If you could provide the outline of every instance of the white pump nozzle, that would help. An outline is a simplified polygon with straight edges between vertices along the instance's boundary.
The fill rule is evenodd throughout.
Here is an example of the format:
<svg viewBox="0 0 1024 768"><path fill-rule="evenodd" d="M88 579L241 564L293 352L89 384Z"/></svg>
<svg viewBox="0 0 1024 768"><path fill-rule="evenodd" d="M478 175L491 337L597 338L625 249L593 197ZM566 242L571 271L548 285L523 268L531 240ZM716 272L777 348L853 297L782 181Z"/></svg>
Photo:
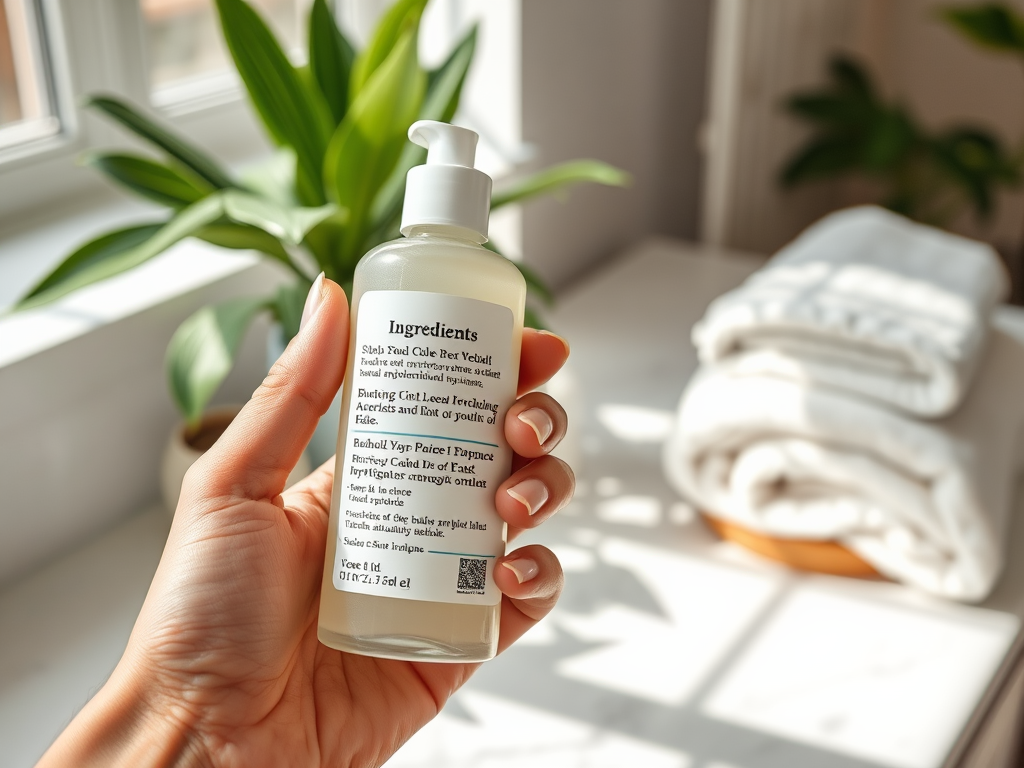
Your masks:
<svg viewBox="0 0 1024 768"><path fill-rule="evenodd" d="M408 172L401 230L407 236L416 225L443 225L468 230L468 234L486 241L491 191L491 178L474 167L478 135L471 130L436 121L423 120L415 123L409 129L409 140L428 149L427 164L414 167Z"/></svg>
<svg viewBox="0 0 1024 768"><path fill-rule="evenodd" d="M473 168L474 164L478 135L471 130L436 121L422 120L413 124L408 131L408 137L413 143L428 149L427 165L452 165Z"/></svg>

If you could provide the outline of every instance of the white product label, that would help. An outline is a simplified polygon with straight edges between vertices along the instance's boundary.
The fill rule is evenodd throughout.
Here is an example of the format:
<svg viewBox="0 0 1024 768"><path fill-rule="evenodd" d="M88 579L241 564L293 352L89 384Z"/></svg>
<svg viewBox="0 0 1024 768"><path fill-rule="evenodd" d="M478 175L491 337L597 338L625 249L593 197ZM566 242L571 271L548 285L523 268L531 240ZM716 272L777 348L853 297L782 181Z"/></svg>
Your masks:
<svg viewBox="0 0 1024 768"><path fill-rule="evenodd" d="M495 489L510 473L512 453L503 436L504 415L515 398L518 372L511 370L513 315L508 308L488 302L442 294L405 291L374 291L363 294L358 311L351 397L339 491L338 544L332 583L338 590L426 601L491 605L500 602L500 592L492 581L496 559L504 553L504 525L494 506Z"/></svg>

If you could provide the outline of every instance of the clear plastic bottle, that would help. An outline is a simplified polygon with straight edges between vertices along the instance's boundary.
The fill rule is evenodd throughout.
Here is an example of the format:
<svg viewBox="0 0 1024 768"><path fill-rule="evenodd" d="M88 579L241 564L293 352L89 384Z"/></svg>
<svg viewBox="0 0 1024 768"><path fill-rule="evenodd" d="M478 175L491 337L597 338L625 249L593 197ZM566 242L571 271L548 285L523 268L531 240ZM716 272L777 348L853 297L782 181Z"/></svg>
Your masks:
<svg viewBox="0 0 1024 768"><path fill-rule="evenodd" d="M496 654L501 597L493 583L493 567L504 548L505 528L494 509L494 490L511 471L511 453L502 434L503 415L515 398L526 291L524 280L514 265L484 247L490 186L461 172L472 169L473 156L465 150L468 133L475 153L476 134L441 123L414 124L409 137L429 145L428 163L411 172L402 227L405 238L380 245L365 255L355 271L352 301L352 327L322 589L318 635L321 642L334 648L377 657L427 661L483 661ZM368 296L385 307L372 316L394 345L359 329ZM388 320L405 310L414 314L415 322ZM426 569L447 569L445 579L437 583ZM443 381L392 378L397 376L444 376ZM405 444L404 453L383 445ZM451 601L441 585L451 582ZM478 581L486 566L487 587ZM463 314L446 315L450 305ZM502 403L491 397L500 390Z"/></svg>

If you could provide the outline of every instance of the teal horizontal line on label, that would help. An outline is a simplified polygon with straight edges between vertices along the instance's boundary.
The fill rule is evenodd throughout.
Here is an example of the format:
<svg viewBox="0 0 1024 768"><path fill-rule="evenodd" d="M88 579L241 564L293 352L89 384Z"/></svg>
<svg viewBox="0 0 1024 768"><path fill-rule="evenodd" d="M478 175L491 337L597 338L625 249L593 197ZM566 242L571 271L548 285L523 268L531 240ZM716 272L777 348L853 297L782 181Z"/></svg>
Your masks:
<svg viewBox="0 0 1024 768"><path fill-rule="evenodd" d="M491 447L500 448L497 444L480 441L465 439L442 436L421 434L370 430L351 430L352 432L359 433L380 434L400 436L406 436L445 440L468 443L484 445Z"/></svg>
<svg viewBox="0 0 1024 768"><path fill-rule="evenodd" d="M427 553L434 554L449 555L470 557L485 558L495 558L495 555L478 554L453 552L435 551L432 550Z"/></svg>

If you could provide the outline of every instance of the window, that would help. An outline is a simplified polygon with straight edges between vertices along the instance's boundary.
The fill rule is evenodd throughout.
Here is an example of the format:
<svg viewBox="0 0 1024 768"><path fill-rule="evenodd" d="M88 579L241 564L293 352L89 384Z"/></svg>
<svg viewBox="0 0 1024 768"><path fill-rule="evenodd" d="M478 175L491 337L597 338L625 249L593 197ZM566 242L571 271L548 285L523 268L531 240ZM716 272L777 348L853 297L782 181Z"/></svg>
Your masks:
<svg viewBox="0 0 1024 768"><path fill-rule="evenodd" d="M268 146L246 105L218 33L213 0L0 0L0 225L0 232L18 230L28 218L38 218L54 205L91 198L106 184L92 170L77 168L74 160L85 148L128 145L124 133L79 106L86 95L99 92L114 93L152 111L227 162L240 162ZM284 39L297 44L306 33L302 19L311 0L256 0L256 4Z"/></svg>
<svg viewBox="0 0 1024 768"><path fill-rule="evenodd" d="M220 33L213 0L140 0L149 68L148 86L154 106L172 109L182 102L206 94L227 92L238 86ZM304 46L306 18L312 0L251 0L285 46L298 54Z"/></svg>
<svg viewBox="0 0 1024 768"><path fill-rule="evenodd" d="M10 145L53 134L58 130L59 124L54 114L49 77L43 52L43 39L40 33L38 12L35 4L27 0L10 0L0 5L0 147Z"/></svg>
<svg viewBox="0 0 1024 768"><path fill-rule="evenodd" d="M242 163L269 147L267 138L253 117L221 39L213 0L0 0L0 235L17 230L69 200L92 201L105 183L93 170L76 167L74 159L89 147L126 147L130 142L122 131L80 107L85 96L98 92L115 93L156 113L227 164ZM464 92L462 121L482 134L479 160L493 175L501 175L519 160L518 69L518 0L431 0L424 22L423 56L431 64L437 64L474 20L483 22L473 73ZM305 48L306 21L312 0L250 0L298 60ZM355 42L362 45L389 0L333 0L339 18ZM503 237L507 249L516 252L515 238Z"/></svg>

